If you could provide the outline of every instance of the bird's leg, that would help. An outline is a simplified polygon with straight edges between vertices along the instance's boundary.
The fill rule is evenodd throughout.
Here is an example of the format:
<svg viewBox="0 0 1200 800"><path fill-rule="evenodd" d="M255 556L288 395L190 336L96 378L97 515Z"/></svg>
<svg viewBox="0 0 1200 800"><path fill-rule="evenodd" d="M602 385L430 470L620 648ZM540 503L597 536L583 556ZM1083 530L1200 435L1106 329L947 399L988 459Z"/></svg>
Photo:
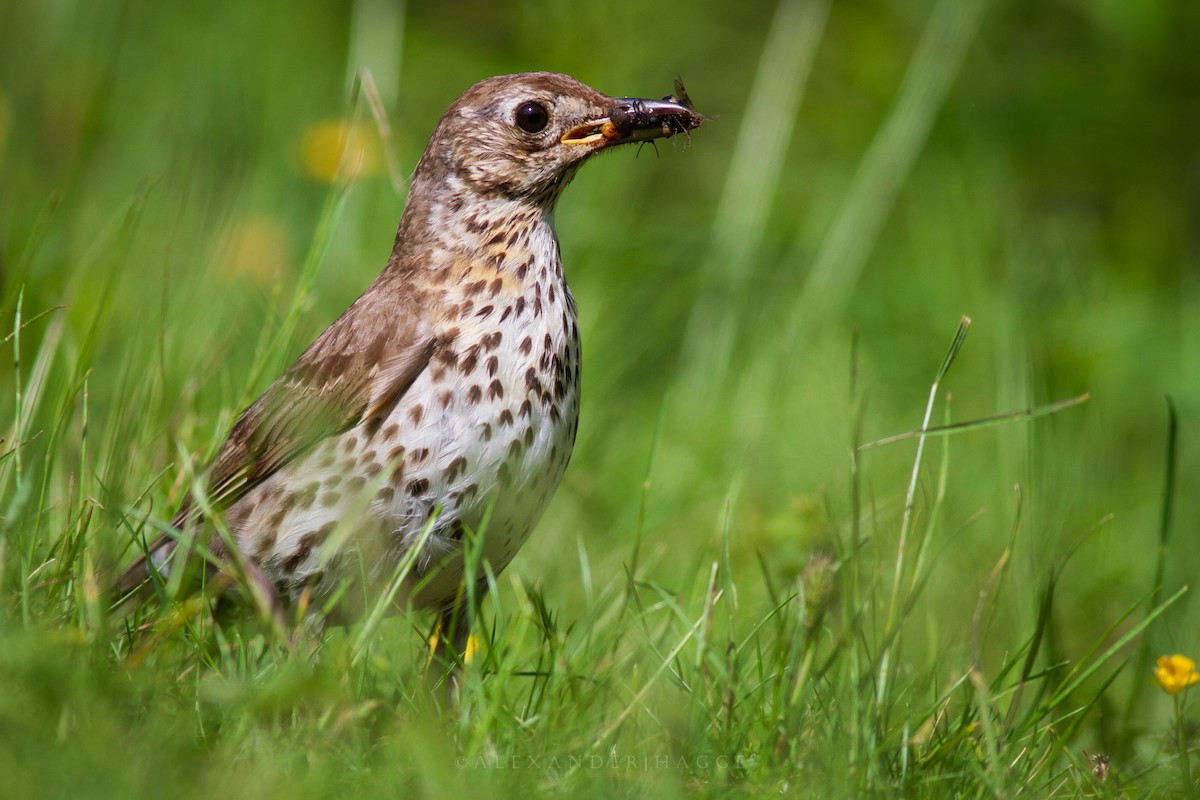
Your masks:
<svg viewBox="0 0 1200 800"><path fill-rule="evenodd" d="M470 629L470 613L464 596L460 596L456 602L439 613L429 637L430 651L430 664L437 671L452 675L468 663L471 655L469 651Z"/></svg>
<svg viewBox="0 0 1200 800"><path fill-rule="evenodd" d="M472 613L488 589L485 581L478 581L471 603L465 591L461 591L453 603L442 610L436 619L429 637L430 653L427 665L427 676L434 681L444 677L447 696L452 701L456 699L461 687L461 671L473 661L477 647L476 641L471 632Z"/></svg>

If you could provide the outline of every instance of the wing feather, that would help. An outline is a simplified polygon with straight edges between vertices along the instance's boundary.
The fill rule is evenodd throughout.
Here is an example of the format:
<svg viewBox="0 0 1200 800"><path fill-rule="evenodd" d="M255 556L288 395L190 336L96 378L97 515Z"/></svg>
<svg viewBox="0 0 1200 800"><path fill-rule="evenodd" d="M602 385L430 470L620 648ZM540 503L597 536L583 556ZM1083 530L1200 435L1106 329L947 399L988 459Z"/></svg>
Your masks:
<svg viewBox="0 0 1200 800"><path fill-rule="evenodd" d="M384 318L365 325L361 314L352 313L363 302L363 297L322 335L241 415L214 459L207 476L210 498L217 508L227 508L281 468L325 438L342 433L370 419L385 416L427 366L436 346L436 338L425 326L406 320ZM187 523L195 513L189 501L178 512L173 523L177 528Z"/></svg>

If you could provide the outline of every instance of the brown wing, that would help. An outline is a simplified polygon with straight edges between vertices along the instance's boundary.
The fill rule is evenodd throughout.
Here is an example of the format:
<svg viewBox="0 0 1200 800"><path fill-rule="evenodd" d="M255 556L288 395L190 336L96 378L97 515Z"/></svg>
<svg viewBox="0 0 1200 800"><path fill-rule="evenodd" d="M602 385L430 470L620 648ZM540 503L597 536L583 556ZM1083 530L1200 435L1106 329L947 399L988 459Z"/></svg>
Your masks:
<svg viewBox="0 0 1200 800"><path fill-rule="evenodd" d="M286 370L239 418L208 469L208 495L213 506L224 510L287 463L300 456L316 443L372 419L382 419L418 377L432 357L437 341L422 313L422 297L395 271L387 271ZM130 564L117 581L118 597L125 597L147 581L151 572L144 553ZM198 515L189 495L171 522L176 529L182 528ZM145 551L161 559L174 548L175 538L163 533Z"/></svg>
<svg viewBox="0 0 1200 800"><path fill-rule="evenodd" d="M278 470L318 442L374 418L382 419L423 371L432 356L436 340L415 310L396 298L381 298L374 285L311 345L265 393L243 412L215 457L207 477L210 502L217 508L226 508ZM173 520L174 527L182 527L194 514L191 503L186 501Z"/></svg>

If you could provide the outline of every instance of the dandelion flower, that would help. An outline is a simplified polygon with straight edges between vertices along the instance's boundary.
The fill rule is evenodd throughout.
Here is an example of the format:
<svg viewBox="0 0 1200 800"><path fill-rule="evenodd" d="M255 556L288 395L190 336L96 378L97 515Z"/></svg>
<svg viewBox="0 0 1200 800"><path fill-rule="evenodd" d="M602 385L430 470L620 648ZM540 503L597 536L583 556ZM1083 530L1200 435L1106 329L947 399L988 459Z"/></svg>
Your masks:
<svg viewBox="0 0 1200 800"><path fill-rule="evenodd" d="M1183 655L1175 654L1162 656L1158 659L1155 671L1155 677L1161 688L1170 695L1176 695L1184 689L1200 681L1200 675L1197 671L1195 661Z"/></svg>
<svg viewBox="0 0 1200 800"><path fill-rule="evenodd" d="M326 183L331 183L337 178L344 153L345 157L345 168L350 175L368 175L377 173L381 165L380 148L370 129L364 125L338 120L327 120L313 124L304 131L300 143L300 158L302 170L309 178Z"/></svg>
<svg viewBox="0 0 1200 800"><path fill-rule="evenodd" d="M290 272L290 258L286 231L279 220L266 215L251 215L236 222L230 230L224 233L218 246L222 276L231 282L238 279L246 279L264 289L271 287L279 277Z"/></svg>

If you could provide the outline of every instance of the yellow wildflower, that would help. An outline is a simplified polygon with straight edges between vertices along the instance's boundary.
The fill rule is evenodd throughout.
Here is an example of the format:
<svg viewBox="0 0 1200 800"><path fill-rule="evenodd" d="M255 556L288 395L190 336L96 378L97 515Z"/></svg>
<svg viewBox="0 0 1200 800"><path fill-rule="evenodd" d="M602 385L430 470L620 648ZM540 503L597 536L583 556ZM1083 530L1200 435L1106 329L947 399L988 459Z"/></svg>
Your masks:
<svg viewBox="0 0 1200 800"><path fill-rule="evenodd" d="M337 178L344 153L345 159L345 168L347 175L368 175L377 173L381 165L380 147L370 128L365 125L338 120L326 120L311 125L302 135L300 143L300 158L303 171L307 176L320 182L331 183Z"/></svg>
<svg viewBox="0 0 1200 800"><path fill-rule="evenodd" d="M223 277L230 281L243 278L265 289L270 287L282 276L291 271L287 234L281 222L273 217L262 215L252 215L235 222L231 229L223 233L217 249Z"/></svg>
<svg viewBox="0 0 1200 800"><path fill-rule="evenodd" d="M1162 656L1158 659L1155 671L1155 677L1162 689L1170 695L1177 694L1186 688L1200 681L1200 673L1196 672L1196 661L1182 655L1177 654L1166 656Z"/></svg>

